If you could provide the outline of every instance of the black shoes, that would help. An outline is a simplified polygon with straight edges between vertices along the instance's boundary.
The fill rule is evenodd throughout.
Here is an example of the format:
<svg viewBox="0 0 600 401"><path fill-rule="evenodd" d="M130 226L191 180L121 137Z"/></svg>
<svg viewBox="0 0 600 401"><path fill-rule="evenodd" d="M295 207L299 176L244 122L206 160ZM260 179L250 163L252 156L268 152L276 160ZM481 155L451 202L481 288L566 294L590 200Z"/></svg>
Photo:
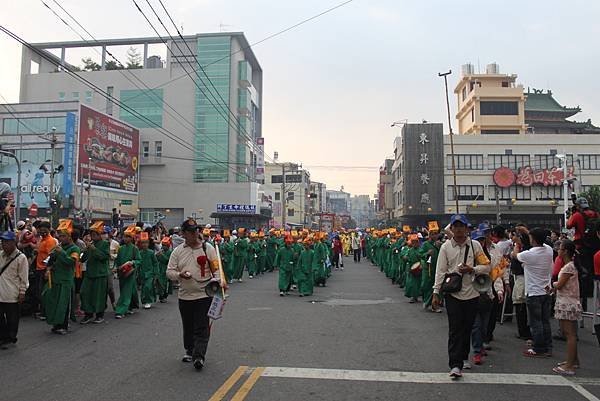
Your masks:
<svg viewBox="0 0 600 401"><path fill-rule="evenodd" d="M203 369L204 365L204 359L202 358L198 358L194 360L193 363L194 368L199 371Z"/></svg>

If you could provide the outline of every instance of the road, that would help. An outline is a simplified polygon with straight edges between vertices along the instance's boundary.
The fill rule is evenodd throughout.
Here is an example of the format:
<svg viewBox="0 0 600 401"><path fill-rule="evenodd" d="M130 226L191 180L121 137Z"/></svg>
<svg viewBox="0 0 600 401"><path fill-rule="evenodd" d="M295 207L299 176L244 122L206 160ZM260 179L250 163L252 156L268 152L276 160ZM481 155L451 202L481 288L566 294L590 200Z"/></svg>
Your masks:
<svg viewBox="0 0 600 401"><path fill-rule="evenodd" d="M564 360L564 343L555 344L555 358L533 360L522 357L523 342L515 338L515 323L497 327L493 349L483 365L475 367L460 383L451 383L447 376L447 321L445 315L425 312L419 305L409 304L402 292L366 261L358 264L347 258L345 271L334 271L327 288L315 288L315 295L307 299L296 296L279 297L276 287L277 274L269 273L259 278L233 284L223 320L214 323L205 370L197 372L179 360L183 354L180 323L176 299L118 321L107 312L107 323L100 325L73 325L72 332L66 336L52 335L46 323L26 318L21 323L18 347L0 353L0 400L21 401L150 400L209 401L326 400L443 400L448 399L491 400L598 400L600 396L600 350L589 328L580 332L580 352L582 367L576 379L568 380L552 374L551 369L558 360Z"/></svg>

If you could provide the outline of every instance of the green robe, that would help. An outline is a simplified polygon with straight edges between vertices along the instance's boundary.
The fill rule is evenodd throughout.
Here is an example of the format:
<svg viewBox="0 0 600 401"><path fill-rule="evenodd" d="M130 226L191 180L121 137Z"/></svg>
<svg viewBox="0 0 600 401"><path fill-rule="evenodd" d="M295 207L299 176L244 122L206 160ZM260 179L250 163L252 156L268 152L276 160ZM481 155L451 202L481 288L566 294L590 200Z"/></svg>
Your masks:
<svg viewBox="0 0 600 401"><path fill-rule="evenodd" d="M158 292L159 299L163 300L173 293L173 286L171 281L167 278L166 273L170 256L172 253L172 249L170 248L165 251L163 249L156 257L158 264L158 280L159 288L157 288Z"/></svg>
<svg viewBox="0 0 600 401"><path fill-rule="evenodd" d="M140 252L141 261L140 265L141 291L141 302L144 304L151 304L156 302L156 293L157 293L155 284L158 277L158 262L154 251L149 249L141 249Z"/></svg>
<svg viewBox="0 0 600 401"><path fill-rule="evenodd" d="M304 249L304 246L300 243L297 242L292 245L292 247L297 258ZM294 285L298 285L298 274L297 270L296 265L295 263L294 266L292 276L292 281Z"/></svg>
<svg viewBox="0 0 600 401"><path fill-rule="evenodd" d="M234 271L233 278L238 280L242 278L244 270L248 263L248 249L250 245L247 238L238 238L234 244L233 258L234 266Z"/></svg>
<svg viewBox="0 0 600 401"><path fill-rule="evenodd" d="M252 241L249 245L247 251L248 252L247 259L248 272L251 277L258 275L258 253L260 252L259 245L258 241Z"/></svg>
<svg viewBox="0 0 600 401"><path fill-rule="evenodd" d="M421 282L421 288L423 295L423 302L425 307L431 306L432 303L433 287L435 280L437 260L439 252L439 248L435 246L435 242L431 241L427 241L421 246L420 252L423 263L423 267ZM430 250L433 251L432 255L428 255ZM427 262L431 256L431 263Z"/></svg>
<svg viewBox="0 0 600 401"><path fill-rule="evenodd" d="M402 249L403 245L403 239L399 239L391 246L391 278L393 283L397 284L399 279L401 258L400 253Z"/></svg>
<svg viewBox="0 0 600 401"><path fill-rule="evenodd" d="M267 245L266 240L262 239L258 241L258 248L259 246L257 253L258 256L257 261L258 269L258 273L263 273L267 271L266 265L267 261Z"/></svg>
<svg viewBox="0 0 600 401"><path fill-rule="evenodd" d="M57 259L51 267L51 282L47 283L42 294L43 298L43 303L46 314L46 322L51 325L56 326L64 325L65 330L71 304L71 298L74 287L74 274L76 263L78 263L80 250L74 243L63 249L56 248L53 252Z"/></svg>
<svg viewBox="0 0 600 401"><path fill-rule="evenodd" d="M313 247L314 254L313 261L313 275L314 285L321 285L325 286L328 275L327 269L325 265L328 254L325 243L320 242L316 242Z"/></svg>
<svg viewBox="0 0 600 401"><path fill-rule="evenodd" d="M314 280L313 275L313 268L314 264L315 252L311 249L303 249L299 255L296 267L298 283L299 293L305 296L312 295L313 291Z"/></svg>
<svg viewBox="0 0 600 401"><path fill-rule="evenodd" d="M130 244L123 244L119 249L114 265L117 270L120 266L129 261L133 261L134 267L134 272L127 277L121 276L119 273L119 283L120 295L114 312L117 314L123 315L131 309L139 307L139 300L136 284L136 277L141 259L139 249L132 243Z"/></svg>
<svg viewBox="0 0 600 401"><path fill-rule="evenodd" d="M81 308L86 314L101 313L105 312L108 285L110 251L110 245L108 241L102 240L98 240L93 243L93 248L89 247L81 254L81 261L86 263L86 271L83 280L80 293L81 295Z"/></svg>
<svg viewBox="0 0 600 401"><path fill-rule="evenodd" d="M266 241L267 248L266 249L267 254L266 261L266 270L272 272L275 266L274 263L277 251L279 245L278 240L275 236L270 236Z"/></svg>
<svg viewBox="0 0 600 401"><path fill-rule="evenodd" d="M231 282L233 275L234 271L233 266L233 254L234 246L232 242L228 241L229 242L222 243L219 248L221 255L223 269L226 277L227 282Z"/></svg>
<svg viewBox="0 0 600 401"><path fill-rule="evenodd" d="M280 291L287 292L292 282L292 276L294 268L298 255L294 251L291 246L286 245L278 250L275 260L275 266L279 268L279 280L278 285Z"/></svg>
<svg viewBox="0 0 600 401"><path fill-rule="evenodd" d="M405 257L407 257L409 249L409 247L405 245L400 251L399 256L399 277L397 281L397 282L400 287L400 288L404 288L406 284L406 267L407 261L406 263Z"/></svg>
<svg viewBox="0 0 600 401"><path fill-rule="evenodd" d="M406 272L406 280L405 293L406 297L413 298L418 298L421 294L421 272L417 275L411 273L410 269L413 264L417 262L421 262L421 256L419 252L418 248L414 248L410 247L407 252L407 258L405 266Z"/></svg>

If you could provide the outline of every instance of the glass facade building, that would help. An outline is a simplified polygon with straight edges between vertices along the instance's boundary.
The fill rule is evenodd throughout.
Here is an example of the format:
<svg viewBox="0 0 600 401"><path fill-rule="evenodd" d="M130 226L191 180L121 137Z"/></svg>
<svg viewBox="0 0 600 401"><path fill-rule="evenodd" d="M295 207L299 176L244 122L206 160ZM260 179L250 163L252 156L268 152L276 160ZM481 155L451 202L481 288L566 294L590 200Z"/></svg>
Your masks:
<svg viewBox="0 0 600 401"><path fill-rule="evenodd" d="M120 119L138 128L151 128L162 127L163 123L163 88L158 89L134 90L120 90L120 101L124 104L137 112L136 115L126 108L120 108ZM141 114L144 118L139 117L137 113Z"/></svg>

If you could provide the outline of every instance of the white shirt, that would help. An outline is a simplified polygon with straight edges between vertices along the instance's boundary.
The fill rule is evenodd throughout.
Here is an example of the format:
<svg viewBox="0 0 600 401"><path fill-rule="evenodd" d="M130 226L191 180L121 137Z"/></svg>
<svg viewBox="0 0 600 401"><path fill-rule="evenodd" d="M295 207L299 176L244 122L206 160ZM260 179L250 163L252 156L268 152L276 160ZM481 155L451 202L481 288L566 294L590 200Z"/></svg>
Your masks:
<svg viewBox="0 0 600 401"><path fill-rule="evenodd" d="M215 249L208 241L206 244L206 253L205 255L201 242L195 249L184 243L176 247L172 253L169 260L166 275L170 280L179 281L180 285L178 295L179 299L186 300L194 300L208 297L205 291L205 287L212 278L220 278L219 270L213 266L218 262ZM207 256L207 261L204 270L204 275L202 275L202 270L198 263L197 258L200 256ZM190 272L191 278L186 279L179 277L179 272ZM216 271L211 274L211 264Z"/></svg>
<svg viewBox="0 0 600 401"><path fill-rule="evenodd" d="M534 296L547 295L545 287L550 284L553 265L553 249L549 246L545 244L540 247L532 247L531 249L521 252L517 255L517 259L522 263L524 269L525 281L525 294L528 296Z"/></svg>
<svg viewBox="0 0 600 401"><path fill-rule="evenodd" d="M0 277L0 302L5 303L14 303L18 302L19 293L24 295L29 285L28 278L28 262L26 257L22 252L14 261L13 260ZM0 251L0 270L20 251L16 250L10 255L5 255L4 251Z"/></svg>
<svg viewBox="0 0 600 401"><path fill-rule="evenodd" d="M512 241L508 239L504 239L506 240L498 241L496 245L496 246L499 250L501 255L503 256L507 256L511 253L510 249L512 245Z"/></svg>

